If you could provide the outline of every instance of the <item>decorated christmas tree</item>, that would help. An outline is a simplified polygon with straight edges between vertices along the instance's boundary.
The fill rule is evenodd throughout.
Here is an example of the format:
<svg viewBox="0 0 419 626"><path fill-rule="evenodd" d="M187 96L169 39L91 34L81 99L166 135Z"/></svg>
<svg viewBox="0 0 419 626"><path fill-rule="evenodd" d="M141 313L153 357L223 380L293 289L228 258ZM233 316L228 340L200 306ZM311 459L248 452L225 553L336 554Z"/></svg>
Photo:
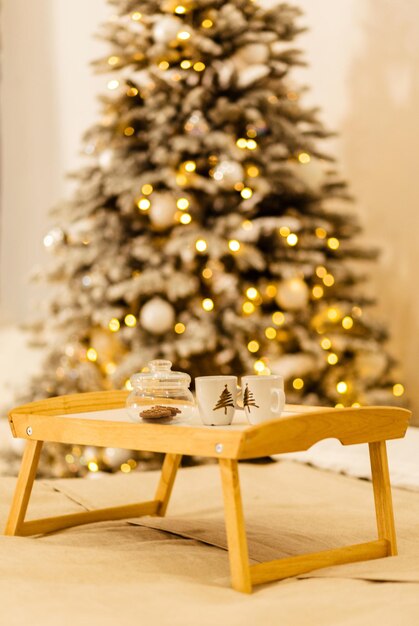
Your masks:
<svg viewBox="0 0 419 626"><path fill-rule="evenodd" d="M303 62L292 42L301 30L297 7L268 0L111 0L113 12L100 35L109 42L109 55L96 63L96 70L106 73L107 91L101 98L102 111L98 123L87 132L82 145L87 163L75 174L76 190L53 214L55 224L43 241L53 257L43 279L57 284L37 331L50 348L42 376L33 380L27 399L90 390L129 387L129 377L155 358L166 358L193 376L206 374L283 373L288 401L327 405L390 404L404 392L391 373L393 362L383 347L387 333L370 312L371 290L366 284L365 260L375 259L375 252L356 241L360 230L350 206L350 195L323 147L327 134L314 110L304 105L304 90L293 82L292 69Z"/></svg>

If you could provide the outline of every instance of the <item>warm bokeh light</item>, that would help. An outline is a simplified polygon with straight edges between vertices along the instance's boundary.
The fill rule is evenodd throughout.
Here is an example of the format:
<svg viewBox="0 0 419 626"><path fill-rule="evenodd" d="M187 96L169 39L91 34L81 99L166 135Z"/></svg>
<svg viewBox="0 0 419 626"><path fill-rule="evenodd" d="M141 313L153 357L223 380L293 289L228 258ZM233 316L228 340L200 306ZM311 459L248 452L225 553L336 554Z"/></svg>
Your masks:
<svg viewBox="0 0 419 626"><path fill-rule="evenodd" d="M298 236L294 233L290 233L286 238L287 244L291 246L295 246L298 242Z"/></svg>
<svg viewBox="0 0 419 626"><path fill-rule="evenodd" d="M243 303L242 308L243 312L247 314L250 314L254 312L255 311L255 307L253 303L249 301L247 301Z"/></svg>
<svg viewBox="0 0 419 626"><path fill-rule="evenodd" d="M349 316L345 316L342 320L342 325L344 329L348 329L347 330L352 328L354 323L352 318Z"/></svg>
<svg viewBox="0 0 419 626"><path fill-rule="evenodd" d="M129 314L125 316L124 321L126 326L131 327L135 327L137 323L137 321L136 317L132 314Z"/></svg>
<svg viewBox="0 0 419 626"><path fill-rule="evenodd" d="M120 328L120 323L118 319L116 318L112 318L109 322L108 326L110 331L115 332L117 332Z"/></svg>
<svg viewBox="0 0 419 626"><path fill-rule="evenodd" d="M329 248L333 250L337 250L339 248L340 244L339 240L337 239L338 238L332 237L328 239L327 244Z"/></svg>
<svg viewBox="0 0 419 626"><path fill-rule="evenodd" d="M305 152L301 152L298 156L298 159L300 163L305 164L309 163L311 159L310 155L309 154Z"/></svg>
<svg viewBox="0 0 419 626"><path fill-rule="evenodd" d="M275 325L279 326L283 324L285 320L285 316L282 312L278 311L275 311L272 316L272 320Z"/></svg>
<svg viewBox="0 0 419 626"><path fill-rule="evenodd" d="M145 211L149 209L151 204L150 202L151 201L146 198L141 198L137 203L138 208L143 211Z"/></svg>
<svg viewBox="0 0 419 626"><path fill-rule="evenodd" d="M98 356L97 351L93 348L89 348L86 353L86 356L89 361L94 362L97 360Z"/></svg>
<svg viewBox="0 0 419 626"><path fill-rule="evenodd" d="M240 243L236 240L233 239L228 242L228 246L231 252L236 252L240 250Z"/></svg>
<svg viewBox="0 0 419 626"><path fill-rule="evenodd" d="M208 312L214 309L214 304L213 300L209 298L204 298L206 299L202 300L202 308L206 311Z"/></svg>
<svg viewBox="0 0 419 626"><path fill-rule="evenodd" d="M200 239L196 241L195 246L197 251L199 252L203 252L207 250L207 243L205 240L201 239Z"/></svg>
<svg viewBox="0 0 419 626"><path fill-rule="evenodd" d="M398 383L393 386L393 394L395 397L399 397L403 395L405 390L403 385L399 383Z"/></svg>
<svg viewBox="0 0 419 626"><path fill-rule="evenodd" d="M347 392L348 388L348 386L346 382L344 381L339 381L336 386L337 391L341 394L345 394Z"/></svg>
<svg viewBox="0 0 419 626"><path fill-rule="evenodd" d="M251 300L253 300L257 298L259 294L257 289L253 287L249 287L246 291L246 293L247 297Z"/></svg>
<svg viewBox="0 0 419 626"><path fill-rule="evenodd" d="M186 213L181 215L179 221L183 224L189 224L192 220L192 218L190 214L188 213Z"/></svg>
<svg viewBox="0 0 419 626"><path fill-rule="evenodd" d="M182 197L177 200L177 208L181 210L186 210L189 206L189 202L187 198Z"/></svg>

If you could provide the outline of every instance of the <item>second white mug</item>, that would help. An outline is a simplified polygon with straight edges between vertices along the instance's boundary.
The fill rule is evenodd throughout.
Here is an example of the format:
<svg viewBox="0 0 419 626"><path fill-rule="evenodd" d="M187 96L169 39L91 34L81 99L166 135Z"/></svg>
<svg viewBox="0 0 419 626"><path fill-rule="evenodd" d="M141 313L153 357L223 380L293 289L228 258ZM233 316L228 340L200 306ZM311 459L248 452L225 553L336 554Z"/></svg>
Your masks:
<svg viewBox="0 0 419 626"><path fill-rule="evenodd" d="M244 411L248 420L251 424L257 424L272 419L280 417L284 407L285 403L284 385L282 376L276 375L262 376L264 375L249 375L241 378Z"/></svg>

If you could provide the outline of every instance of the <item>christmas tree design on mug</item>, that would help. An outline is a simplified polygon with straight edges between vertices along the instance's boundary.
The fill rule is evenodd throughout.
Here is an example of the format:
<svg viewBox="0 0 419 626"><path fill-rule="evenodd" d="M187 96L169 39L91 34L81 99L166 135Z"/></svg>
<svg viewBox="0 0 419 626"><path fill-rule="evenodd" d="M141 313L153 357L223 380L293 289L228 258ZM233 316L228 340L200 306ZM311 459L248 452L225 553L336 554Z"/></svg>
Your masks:
<svg viewBox="0 0 419 626"><path fill-rule="evenodd" d="M250 407L252 406L256 408L259 408L259 404L258 406L255 401L254 395L250 389L249 388L247 383L246 382L245 390L243 396L243 405L245 409L246 407L250 413Z"/></svg>
<svg viewBox="0 0 419 626"><path fill-rule="evenodd" d="M234 407L233 397L231 393L228 389L227 384L225 384L225 387L220 396L217 403L213 409L213 411L217 410L221 408L224 408L225 412L226 415L227 413L227 407L231 406L231 407L235 408Z"/></svg>

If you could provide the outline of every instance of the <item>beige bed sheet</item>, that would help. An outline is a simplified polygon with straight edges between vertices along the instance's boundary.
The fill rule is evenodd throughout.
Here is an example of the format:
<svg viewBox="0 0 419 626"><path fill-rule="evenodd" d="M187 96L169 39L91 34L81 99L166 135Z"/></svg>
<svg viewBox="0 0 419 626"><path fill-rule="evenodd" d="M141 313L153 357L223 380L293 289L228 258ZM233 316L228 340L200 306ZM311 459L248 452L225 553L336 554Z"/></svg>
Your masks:
<svg viewBox="0 0 419 626"><path fill-rule="evenodd" d="M419 626L419 493L393 490L400 556L334 567L257 588L251 596L242 595L229 588L229 572L222 512L222 495L217 465L210 465L180 470L166 518L148 518L88 525L37 538L0 537L0 625L118 626L123 624L190 625L290 625L349 626L356 625ZM251 562L371 540L376 534L371 484L287 461L265 465L239 464L248 535ZM101 506L110 506L147 499L153 493L158 477L156 473L109 476L91 480L74 479L36 482L28 517L63 514ZM4 526L15 480L2 478L0 482L0 524Z"/></svg>

